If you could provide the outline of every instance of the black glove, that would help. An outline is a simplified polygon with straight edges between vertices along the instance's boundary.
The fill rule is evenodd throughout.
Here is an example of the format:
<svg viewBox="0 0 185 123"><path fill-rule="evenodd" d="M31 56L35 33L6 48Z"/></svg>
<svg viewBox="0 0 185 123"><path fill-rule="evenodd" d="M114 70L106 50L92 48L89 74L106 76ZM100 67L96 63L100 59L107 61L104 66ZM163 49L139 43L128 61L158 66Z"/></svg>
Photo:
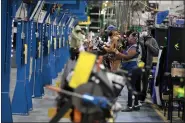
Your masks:
<svg viewBox="0 0 185 123"><path fill-rule="evenodd" d="M101 50L104 50L104 45L99 43L97 47Z"/></svg>

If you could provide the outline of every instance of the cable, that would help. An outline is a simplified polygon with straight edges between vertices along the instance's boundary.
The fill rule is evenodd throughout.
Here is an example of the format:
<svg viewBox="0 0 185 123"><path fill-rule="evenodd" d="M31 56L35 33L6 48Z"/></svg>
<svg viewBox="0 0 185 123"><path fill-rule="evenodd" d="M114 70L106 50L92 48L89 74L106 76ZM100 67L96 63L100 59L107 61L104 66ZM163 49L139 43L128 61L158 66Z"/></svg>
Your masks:
<svg viewBox="0 0 185 123"><path fill-rule="evenodd" d="M79 98L83 98L83 95L73 92L62 89L58 88L48 85L45 86L45 87L51 90L55 91L59 93L63 93L70 96L74 96Z"/></svg>

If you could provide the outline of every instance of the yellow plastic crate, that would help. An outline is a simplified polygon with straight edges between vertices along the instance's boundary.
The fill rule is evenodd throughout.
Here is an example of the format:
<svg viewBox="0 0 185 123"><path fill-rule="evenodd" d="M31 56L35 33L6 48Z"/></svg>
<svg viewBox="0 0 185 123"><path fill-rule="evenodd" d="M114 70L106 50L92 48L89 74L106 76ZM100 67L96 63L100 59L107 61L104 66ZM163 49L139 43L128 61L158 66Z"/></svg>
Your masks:
<svg viewBox="0 0 185 123"><path fill-rule="evenodd" d="M52 107L54 108L49 108L48 111L48 117L50 118L54 117L54 116L56 113L56 108ZM66 113L63 118L67 118L70 119L70 114L72 110L71 109L67 112Z"/></svg>

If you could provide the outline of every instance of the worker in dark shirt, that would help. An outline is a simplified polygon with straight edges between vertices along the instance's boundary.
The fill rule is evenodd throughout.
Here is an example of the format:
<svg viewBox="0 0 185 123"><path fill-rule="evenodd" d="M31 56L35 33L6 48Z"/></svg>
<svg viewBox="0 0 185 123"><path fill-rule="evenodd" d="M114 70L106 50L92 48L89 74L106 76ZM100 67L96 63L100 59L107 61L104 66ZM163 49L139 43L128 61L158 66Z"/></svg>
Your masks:
<svg viewBox="0 0 185 123"><path fill-rule="evenodd" d="M142 56L142 60L145 64L145 74L143 76L143 85L142 83L143 87L142 94L143 96L140 97L141 102L144 102L146 98L148 85L148 79L150 72L150 71L152 67L153 57L157 57L159 52L159 47L157 41L151 36L150 35L147 31L143 31L141 34L140 43L144 49Z"/></svg>

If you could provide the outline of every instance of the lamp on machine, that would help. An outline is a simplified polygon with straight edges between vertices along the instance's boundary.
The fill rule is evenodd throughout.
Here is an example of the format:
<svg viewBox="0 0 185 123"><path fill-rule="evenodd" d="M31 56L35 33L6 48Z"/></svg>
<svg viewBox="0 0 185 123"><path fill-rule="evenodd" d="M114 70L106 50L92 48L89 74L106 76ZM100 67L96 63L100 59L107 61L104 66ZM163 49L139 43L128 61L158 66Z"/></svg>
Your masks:
<svg viewBox="0 0 185 123"><path fill-rule="evenodd" d="M106 1L102 3L102 9L109 7L113 6L112 5L112 3L108 1Z"/></svg>
<svg viewBox="0 0 185 123"><path fill-rule="evenodd" d="M13 19L12 23L12 27L13 31L12 29L11 42L12 42L11 49L11 57L13 57L13 45L14 39L13 41L14 28L14 19Z"/></svg>

